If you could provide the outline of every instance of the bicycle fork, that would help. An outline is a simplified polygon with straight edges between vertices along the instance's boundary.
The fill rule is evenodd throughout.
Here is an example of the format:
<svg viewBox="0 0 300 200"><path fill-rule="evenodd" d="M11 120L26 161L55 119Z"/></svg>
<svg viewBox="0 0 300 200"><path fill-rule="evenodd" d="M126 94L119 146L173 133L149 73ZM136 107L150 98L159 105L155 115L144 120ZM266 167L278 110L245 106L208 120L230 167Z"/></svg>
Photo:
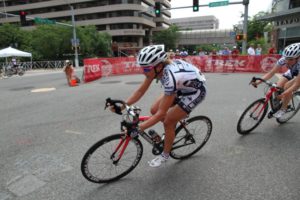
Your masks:
<svg viewBox="0 0 300 200"><path fill-rule="evenodd" d="M131 139L131 137L129 136L125 136L125 138L122 138L119 143L116 149L111 156L112 161L113 159L113 164L115 164L116 165L119 161L124 153L125 149L127 148L128 144ZM114 158L116 158L115 156L119 151L120 150L120 152L117 159ZM121 148L121 150L119 149Z"/></svg>

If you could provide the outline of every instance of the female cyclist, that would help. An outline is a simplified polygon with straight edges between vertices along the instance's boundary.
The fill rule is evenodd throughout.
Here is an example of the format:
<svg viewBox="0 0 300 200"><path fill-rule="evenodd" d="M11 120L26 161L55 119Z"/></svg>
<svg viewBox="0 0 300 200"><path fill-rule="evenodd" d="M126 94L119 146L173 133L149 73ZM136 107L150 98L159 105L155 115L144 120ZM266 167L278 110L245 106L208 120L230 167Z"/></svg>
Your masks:
<svg viewBox="0 0 300 200"><path fill-rule="evenodd" d="M137 63L143 70L145 77L144 81L141 84L126 101L126 104L131 105L137 102L146 92L154 79L160 80L165 92L156 99L151 107L151 112L152 116L146 121L139 124L139 127L129 131L132 136L136 135L141 131L143 131L161 121L163 122L165 132L164 149L161 155L158 156L149 162L150 167L158 167L164 162L168 160L169 156L175 136L175 128L178 121L186 117L206 96L206 81L204 76L196 67L189 63L179 60L172 60L168 58L163 45L152 45L144 48L140 51L137 57ZM114 111L113 107L111 110Z"/></svg>
<svg viewBox="0 0 300 200"><path fill-rule="evenodd" d="M300 67L300 63L299 59L300 55L300 43L295 43L286 47L283 52L282 56L277 62L275 67L270 71L263 76L262 79L267 80L273 77L275 73L279 72L281 67L286 66L288 69L280 78L277 84L278 87L282 87L285 91L279 95L278 94L278 98L282 100L282 104L281 109L274 114L274 117L279 118L283 116L286 112L286 110L288 106L288 104L292 97L294 91L298 90L300 86L300 77L299 73ZM256 86L261 83L261 81L257 81L252 83L252 85Z"/></svg>

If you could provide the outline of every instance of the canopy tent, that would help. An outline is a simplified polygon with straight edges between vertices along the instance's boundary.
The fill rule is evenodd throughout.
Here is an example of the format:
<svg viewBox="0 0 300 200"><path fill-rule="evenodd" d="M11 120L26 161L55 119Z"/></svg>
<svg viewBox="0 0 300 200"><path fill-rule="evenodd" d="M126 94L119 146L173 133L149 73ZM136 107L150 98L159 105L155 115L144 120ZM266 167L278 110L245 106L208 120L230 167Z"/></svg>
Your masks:
<svg viewBox="0 0 300 200"><path fill-rule="evenodd" d="M31 67L32 65L32 54L30 53L18 50L11 47L7 47L7 48L0 50L0 57L5 57L6 59L6 64L7 62L7 57L31 57Z"/></svg>
<svg viewBox="0 0 300 200"><path fill-rule="evenodd" d="M0 57L32 57L32 54L30 53L18 50L11 47L10 47L0 50Z"/></svg>

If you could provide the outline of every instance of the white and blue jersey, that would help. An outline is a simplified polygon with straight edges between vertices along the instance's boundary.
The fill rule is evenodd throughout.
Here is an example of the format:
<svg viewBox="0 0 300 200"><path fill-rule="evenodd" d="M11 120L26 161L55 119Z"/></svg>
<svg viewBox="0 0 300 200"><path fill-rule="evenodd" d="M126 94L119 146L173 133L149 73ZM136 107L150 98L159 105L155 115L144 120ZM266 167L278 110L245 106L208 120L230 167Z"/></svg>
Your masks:
<svg viewBox="0 0 300 200"><path fill-rule="evenodd" d="M295 64L291 66L287 66L286 64L287 64L285 58L283 57L279 59L276 64L277 64L278 67L286 66L288 67L288 70L282 75L289 80L293 79L296 76L298 76L300 69L300 62L298 62Z"/></svg>
<svg viewBox="0 0 300 200"><path fill-rule="evenodd" d="M206 81L205 77L200 70L191 64L181 60L175 60L170 64L166 65L163 71L163 75L161 79L161 82L163 86L165 95L169 95L176 94L177 96L176 103L184 110L188 113L190 113L194 107L200 103L204 98L206 94Z"/></svg>

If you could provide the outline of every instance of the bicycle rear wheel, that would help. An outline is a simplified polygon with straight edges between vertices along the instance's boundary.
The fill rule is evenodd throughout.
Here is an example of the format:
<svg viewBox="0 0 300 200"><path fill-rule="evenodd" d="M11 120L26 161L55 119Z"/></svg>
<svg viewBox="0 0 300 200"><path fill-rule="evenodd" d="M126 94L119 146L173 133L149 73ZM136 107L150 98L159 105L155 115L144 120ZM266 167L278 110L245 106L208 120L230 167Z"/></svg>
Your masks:
<svg viewBox="0 0 300 200"><path fill-rule="evenodd" d="M123 154L120 159L118 159L123 147L126 143L127 137L123 134L115 134L102 139L96 143L87 151L82 160L81 166L81 170L84 177L88 180L95 183L108 183L119 179L125 176L129 173L136 167L140 160L142 156L143 152L143 148L142 144L138 138L133 138L128 141L128 146L123 150L125 150ZM120 148L118 149L118 145Z"/></svg>
<svg viewBox="0 0 300 200"><path fill-rule="evenodd" d="M249 133L253 130L261 123L264 118L266 114L268 109L268 105L266 102L265 98L262 98L255 101L246 108L239 119L237 126L237 130L239 134L244 135L248 134ZM265 103L267 105L264 107Z"/></svg>
<svg viewBox="0 0 300 200"><path fill-rule="evenodd" d="M276 119L277 122L281 124L285 123L289 120L294 116L295 116L298 111L299 111L300 107L300 91L294 93L292 98L288 106L287 112L281 117Z"/></svg>
<svg viewBox="0 0 300 200"><path fill-rule="evenodd" d="M170 151L170 156L175 159L183 159L187 158L191 156L200 150L206 143L210 137L212 130L212 123L210 119L208 117L204 116L197 116L187 120L176 129L175 134L176 135L171 152Z"/></svg>

